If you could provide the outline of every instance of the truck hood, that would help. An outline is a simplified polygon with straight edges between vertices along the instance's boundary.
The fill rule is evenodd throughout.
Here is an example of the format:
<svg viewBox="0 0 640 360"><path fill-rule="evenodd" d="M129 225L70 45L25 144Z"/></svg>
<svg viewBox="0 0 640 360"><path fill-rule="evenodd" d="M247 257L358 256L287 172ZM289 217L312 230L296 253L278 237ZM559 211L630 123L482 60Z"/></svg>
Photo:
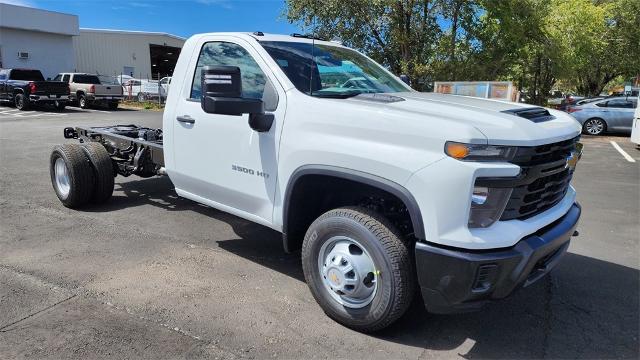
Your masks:
<svg viewBox="0 0 640 360"><path fill-rule="evenodd" d="M400 112L416 121L433 122L433 126L447 126L447 124L466 125L474 128L485 136L488 143L499 145L510 145L533 146L565 140L579 135L581 128L580 124L570 115L563 112L525 104L463 96L432 93L407 92L401 93L380 94L381 96L365 96L352 97L350 101L369 102L374 106L384 106L384 112ZM522 110L534 110L535 116L528 115ZM544 116L546 110L548 114Z"/></svg>

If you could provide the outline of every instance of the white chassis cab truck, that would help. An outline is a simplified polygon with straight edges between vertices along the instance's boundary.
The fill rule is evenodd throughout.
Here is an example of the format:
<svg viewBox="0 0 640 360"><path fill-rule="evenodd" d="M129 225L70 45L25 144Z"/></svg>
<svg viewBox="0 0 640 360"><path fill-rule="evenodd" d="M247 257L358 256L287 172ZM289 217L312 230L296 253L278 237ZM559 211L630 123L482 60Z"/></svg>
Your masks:
<svg viewBox="0 0 640 360"><path fill-rule="evenodd" d="M55 146L50 158L51 182L60 201L70 209L109 200L116 175L149 177L168 174L178 195L282 232L285 252L300 251L305 279L314 297L329 317L360 332L372 332L388 326L405 312L418 289L427 309L437 314L473 310L494 299L500 299L540 279L558 264L574 234L581 210L570 182L583 146L578 142L581 127L571 116L559 111L522 104L459 96L417 92L365 55L337 44L299 36L268 35L260 33L214 33L195 35L187 40L177 63L160 130L132 125L64 128L64 137L81 143Z"/></svg>

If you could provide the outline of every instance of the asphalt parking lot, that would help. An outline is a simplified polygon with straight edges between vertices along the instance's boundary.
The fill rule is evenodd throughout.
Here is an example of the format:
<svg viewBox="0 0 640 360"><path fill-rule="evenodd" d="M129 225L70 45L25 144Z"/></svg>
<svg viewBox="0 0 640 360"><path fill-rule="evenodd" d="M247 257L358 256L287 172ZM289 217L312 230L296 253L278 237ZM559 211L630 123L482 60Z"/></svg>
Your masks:
<svg viewBox="0 0 640 360"><path fill-rule="evenodd" d="M429 315L417 302L398 323L376 335L363 335L336 324L323 314L305 285L298 256L283 254L279 233L176 196L168 178L117 178L114 196L109 203L76 211L64 208L54 194L49 180L48 160L52 146L63 142L62 127L80 125L136 124L161 127L161 113L141 111L86 111L73 108L61 113L52 112L20 114L8 107L0 107L0 358L243 358L423 358L639 358L640 259L640 153L625 136L584 137L585 151L573 181L584 211L579 230L562 264L549 277L477 313L443 316ZM629 161L611 144L612 140L636 162Z"/></svg>

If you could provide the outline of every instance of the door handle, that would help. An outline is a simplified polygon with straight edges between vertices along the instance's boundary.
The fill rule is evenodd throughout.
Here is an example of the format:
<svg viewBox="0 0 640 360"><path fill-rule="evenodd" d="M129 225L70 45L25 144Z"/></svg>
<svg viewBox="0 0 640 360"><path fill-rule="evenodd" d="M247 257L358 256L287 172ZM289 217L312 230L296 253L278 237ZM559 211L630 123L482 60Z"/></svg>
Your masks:
<svg viewBox="0 0 640 360"><path fill-rule="evenodd" d="M195 119L194 119L188 115L182 115L184 116L179 116L177 117L177 121L185 123L193 124L195 123Z"/></svg>

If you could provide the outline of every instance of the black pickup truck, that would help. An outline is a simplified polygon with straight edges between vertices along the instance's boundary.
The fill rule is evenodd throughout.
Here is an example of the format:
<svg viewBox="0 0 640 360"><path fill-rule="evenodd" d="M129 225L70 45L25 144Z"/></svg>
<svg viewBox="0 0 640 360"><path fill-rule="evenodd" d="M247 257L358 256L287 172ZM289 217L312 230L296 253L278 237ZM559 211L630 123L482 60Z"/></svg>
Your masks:
<svg viewBox="0 0 640 360"><path fill-rule="evenodd" d="M50 104L55 106L59 110L63 110L69 99L69 87L67 83L56 81L46 81L39 70L27 69L0 69L0 101L10 101L20 110L28 110L32 104Z"/></svg>

